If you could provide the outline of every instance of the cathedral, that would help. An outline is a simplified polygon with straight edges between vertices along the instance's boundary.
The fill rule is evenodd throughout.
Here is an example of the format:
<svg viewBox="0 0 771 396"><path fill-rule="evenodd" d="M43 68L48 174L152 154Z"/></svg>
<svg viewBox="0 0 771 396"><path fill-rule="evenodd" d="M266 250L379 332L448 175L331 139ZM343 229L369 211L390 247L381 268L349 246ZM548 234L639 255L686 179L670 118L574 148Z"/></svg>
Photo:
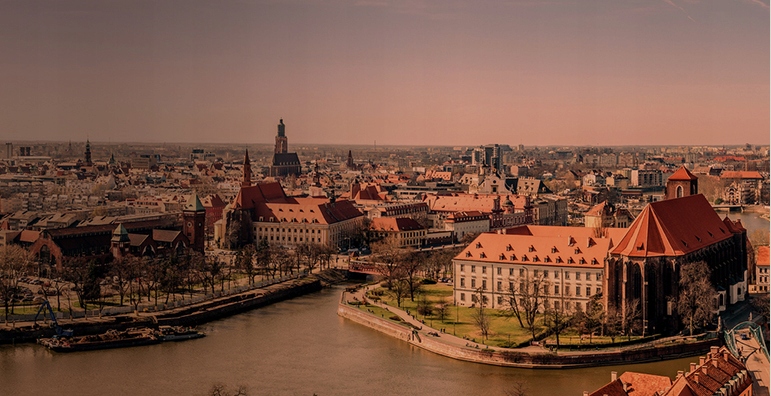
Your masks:
<svg viewBox="0 0 771 396"><path fill-rule="evenodd" d="M278 126L278 130L275 142L274 154L270 168L269 175L273 177L282 177L290 175L299 175L301 172L301 165L297 154L293 152L288 152L288 140L285 133L285 126L282 118Z"/></svg>

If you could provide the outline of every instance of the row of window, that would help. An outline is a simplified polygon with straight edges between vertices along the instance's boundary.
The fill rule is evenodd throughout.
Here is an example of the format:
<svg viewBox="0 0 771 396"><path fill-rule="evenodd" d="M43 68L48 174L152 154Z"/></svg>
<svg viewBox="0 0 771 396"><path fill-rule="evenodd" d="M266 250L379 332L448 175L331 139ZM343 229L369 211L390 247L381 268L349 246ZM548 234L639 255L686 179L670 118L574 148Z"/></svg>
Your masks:
<svg viewBox="0 0 771 396"><path fill-rule="evenodd" d="M282 235L280 239L276 236L270 235L269 240L267 236L263 236L262 239L266 241L279 241L287 242L285 241L294 242L298 242L298 237L287 237ZM320 243L322 242L320 237L318 238L307 238L299 237L299 242L303 242Z"/></svg>
<svg viewBox="0 0 771 396"><path fill-rule="evenodd" d="M592 286L579 286L581 285L575 287L575 296L581 296L583 289L585 292L585 296L592 296ZM512 290L514 289L514 282L508 282L508 289L504 290L502 281L498 281L496 284L496 291L500 292ZM571 285L565 285L564 290L564 295L568 296L571 295ZM481 282L481 290L488 290L487 285L487 280L483 279ZM554 294L560 294L560 285L553 285ZM541 291L545 294L549 294L549 285L542 285L543 290ZM460 287L462 288L466 287L466 278L460 278ZM477 288L477 280L472 278L470 282L472 288ZM600 294L602 291L602 287L594 287L595 294ZM526 286L523 281L519 286L520 291L525 290Z"/></svg>
<svg viewBox="0 0 771 396"><path fill-rule="evenodd" d="M289 228L278 228L268 227L262 228L264 227L260 227L256 229L259 231L257 232L278 232L285 233L283 232L303 233L303 229ZM306 229L305 228L304 233L308 233L315 234L317 230L313 229ZM321 232L321 230L318 230L319 235Z"/></svg>
<svg viewBox="0 0 771 396"><path fill-rule="evenodd" d="M579 301L580 302L575 302L565 301L565 309L569 310L572 306L578 311L582 311L584 308L584 303ZM551 302L547 300L542 302L545 309L548 309L552 307L559 310L562 305L560 301L555 301ZM476 294L471 294L471 302L476 303L480 300ZM504 304L503 297L497 297L497 302L498 306L502 306ZM460 293L460 301L465 302L466 300L466 293ZM487 296L482 296L483 304L487 304L489 300Z"/></svg>
<svg viewBox="0 0 771 396"><path fill-rule="evenodd" d="M538 270L533 270L533 275L536 276L542 275L544 279L548 279L550 270L544 270L541 272ZM523 268L519 268L519 276L524 278L527 270ZM576 270L575 275L575 280L581 280L582 272ZM585 280L591 280L591 276L592 272L584 272ZM595 280L599 281L602 277L601 272L595 272ZM514 276L515 268L508 268L508 276ZM571 279L571 273L567 271L564 271L564 279ZM554 270L554 278L559 279L561 270ZM481 266L481 274L487 274L487 266ZM470 272L476 273L476 265L471 265ZM496 268L497 275L502 275L502 267ZM465 265L461 263L460 268L461 273L465 271Z"/></svg>

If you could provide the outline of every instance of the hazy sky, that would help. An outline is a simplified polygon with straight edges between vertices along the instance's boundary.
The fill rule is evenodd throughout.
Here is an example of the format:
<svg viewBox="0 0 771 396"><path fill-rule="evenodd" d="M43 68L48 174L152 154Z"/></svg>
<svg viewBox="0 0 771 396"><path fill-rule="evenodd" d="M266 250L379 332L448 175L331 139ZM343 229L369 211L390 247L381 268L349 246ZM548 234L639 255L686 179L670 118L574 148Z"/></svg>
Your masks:
<svg viewBox="0 0 771 396"><path fill-rule="evenodd" d="M769 0L420 0L150 1L74 0L68 1L0 0L0 139L128 141L272 143L280 116L284 118L290 145L304 143L401 144L472 145L494 143L537 145L714 144L769 144Z"/></svg>

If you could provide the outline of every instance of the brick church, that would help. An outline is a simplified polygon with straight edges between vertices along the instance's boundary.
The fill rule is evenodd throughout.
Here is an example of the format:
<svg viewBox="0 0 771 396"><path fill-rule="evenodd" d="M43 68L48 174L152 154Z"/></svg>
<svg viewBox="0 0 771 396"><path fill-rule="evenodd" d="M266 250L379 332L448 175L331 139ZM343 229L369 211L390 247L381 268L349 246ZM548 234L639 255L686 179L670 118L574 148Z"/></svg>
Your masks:
<svg viewBox="0 0 771 396"><path fill-rule="evenodd" d="M605 269L604 301L607 308L624 312L624 307L639 299L643 323L647 333L666 333L679 329L679 322L671 299L679 294L679 274L683 264L705 260L712 272L711 279L718 292L713 303L717 311L722 311L728 305L744 300L747 289L747 234L740 221L720 218L703 195L698 194L697 177L682 167L670 177L667 183L665 200L648 204L634 221L624 236L610 252Z"/></svg>

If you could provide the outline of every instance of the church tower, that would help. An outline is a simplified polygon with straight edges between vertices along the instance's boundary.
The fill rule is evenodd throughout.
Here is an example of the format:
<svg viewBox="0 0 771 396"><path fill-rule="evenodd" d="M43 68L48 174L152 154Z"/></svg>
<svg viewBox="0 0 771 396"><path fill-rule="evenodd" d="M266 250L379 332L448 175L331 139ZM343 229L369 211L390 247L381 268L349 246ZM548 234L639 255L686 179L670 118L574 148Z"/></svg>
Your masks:
<svg viewBox="0 0 771 396"><path fill-rule="evenodd" d="M127 231L125 227L120 223L113 232L111 240L111 251L114 258L120 258L124 257L128 254L128 250L130 245L130 239Z"/></svg>
<svg viewBox="0 0 771 396"><path fill-rule="evenodd" d="M668 178L666 188L666 199L673 199L698 194L698 178L689 171L683 166Z"/></svg>
<svg viewBox="0 0 771 396"><path fill-rule="evenodd" d="M183 233L188 239L192 249L201 253L204 253L205 231L204 227L206 211L204 207L198 198L197 194L193 194L188 200L183 210Z"/></svg>
<svg viewBox="0 0 771 396"><path fill-rule="evenodd" d="M243 166L243 180L241 186L244 187L250 187L251 185L251 169L250 162L248 154L248 148L245 153L245 156Z"/></svg>
<svg viewBox="0 0 771 396"><path fill-rule="evenodd" d="M278 154L287 153L288 151L288 142L287 138L285 134L285 126L282 119L280 119L280 123L278 125L278 132L276 137L275 148L274 153Z"/></svg>
<svg viewBox="0 0 771 396"><path fill-rule="evenodd" d="M93 165L91 157L91 152L90 143L88 139L87 140L87 141L85 149L85 166L90 167Z"/></svg>

